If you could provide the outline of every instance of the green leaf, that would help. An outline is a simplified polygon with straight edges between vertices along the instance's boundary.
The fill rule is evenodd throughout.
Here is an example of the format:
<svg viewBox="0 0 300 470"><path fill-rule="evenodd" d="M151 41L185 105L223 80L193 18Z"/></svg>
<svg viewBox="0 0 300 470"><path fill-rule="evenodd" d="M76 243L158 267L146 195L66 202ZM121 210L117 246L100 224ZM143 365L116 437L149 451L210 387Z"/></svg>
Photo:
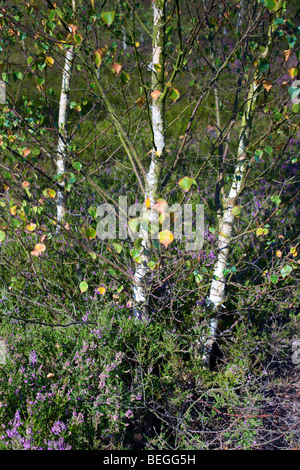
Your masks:
<svg viewBox="0 0 300 470"><path fill-rule="evenodd" d="M101 18L108 27L111 25L114 20L115 16L115 12L111 11L113 12L104 12L101 14Z"/></svg>
<svg viewBox="0 0 300 470"><path fill-rule="evenodd" d="M81 44L82 40L82 39L81 35L77 34L74 35L74 40L77 45Z"/></svg>
<svg viewBox="0 0 300 470"><path fill-rule="evenodd" d="M277 283L279 279L277 275L271 275L270 279L273 284L277 284Z"/></svg>
<svg viewBox="0 0 300 470"><path fill-rule="evenodd" d="M84 293L88 288L88 284L84 281L82 281L79 285L79 286L81 293Z"/></svg>
<svg viewBox="0 0 300 470"><path fill-rule="evenodd" d="M95 207L91 206L88 210L89 215L94 219L95 219L97 215L97 211Z"/></svg>
<svg viewBox="0 0 300 470"><path fill-rule="evenodd" d="M134 243L134 247L139 250L141 249L142 243L142 238L139 238L135 239Z"/></svg>
<svg viewBox="0 0 300 470"><path fill-rule="evenodd" d="M188 192L190 189L192 185L193 181L193 179L189 177L182 177L184 178L180 179L178 183L181 188L186 192Z"/></svg>
<svg viewBox="0 0 300 470"><path fill-rule="evenodd" d="M134 258L136 258L140 256L140 250L139 250L135 248L134 247L131 251L130 249L130 255Z"/></svg>
<svg viewBox="0 0 300 470"><path fill-rule="evenodd" d="M85 234L88 239L93 239L95 238L97 234L96 230L91 227L89 227L85 230Z"/></svg>
<svg viewBox="0 0 300 470"><path fill-rule="evenodd" d="M195 275L195 280L197 284L201 283L202 279L203 281L203 277L202 275L198 273L198 274Z"/></svg>
<svg viewBox="0 0 300 470"><path fill-rule="evenodd" d="M0 230L0 243L5 239L6 235L4 231Z"/></svg>
<svg viewBox="0 0 300 470"><path fill-rule="evenodd" d="M153 261L149 261L147 264L147 265L151 270L155 269L156 263Z"/></svg>
<svg viewBox="0 0 300 470"><path fill-rule="evenodd" d="M180 94L178 90L173 88L172 88L170 92L170 95L169 95L171 99L175 102L176 101L180 98Z"/></svg>
<svg viewBox="0 0 300 470"><path fill-rule="evenodd" d="M124 85L125 84L130 80L130 75L127 73L123 71L120 76L121 83Z"/></svg>
<svg viewBox="0 0 300 470"><path fill-rule="evenodd" d="M283 267L280 272L281 273L283 277L285 277L292 271L292 267L289 265L287 265Z"/></svg>
<svg viewBox="0 0 300 470"><path fill-rule="evenodd" d="M231 211L234 216L239 217L240 215L242 206L240 205L236 205L238 206L233 207Z"/></svg>
<svg viewBox="0 0 300 470"><path fill-rule="evenodd" d="M17 219L13 219L12 221L11 219L11 225L13 229L16 229L20 227L22 223L21 220Z"/></svg>
<svg viewBox="0 0 300 470"><path fill-rule="evenodd" d="M265 148L265 150L269 155L272 154L273 150L272 147L268 146Z"/></svg>
<svg viewBox="0 0 300 470"><path fill-rule="evenodd" d="M140 222L140 218L132 218L134 219L130 219L128 223L128 226L133 233L137 232L139 230Z"/></svg>
<svg viewBox="0 0 300 470"><path fill-rule="evenodd" d="M299 104L295 104L292 106L292 110L295 114L299 113L300 109L300 105Z"/></svg>
<svg viewBox="0 0 300 470"><path fill-rule="evenodd" d="M45 78L41 77L38 77L37 80L38 85L43 85L45 81Z"/></svg>
<svg viewBox="0 0 300 470"><path fill-rule="evenodd" d="M46 198L50 198L54 199L56 195L56 191L52 189L48 188L44 190L43 189L43 194Z"/></svg>
<svg viewBox="0 0 300 470"><path fill-rule="evenodd" d="M265 6L270 10L274 10L277 4L275 0L265 0Z"/></svg>
<svg viewBox="0 0 300 470"><path fill-rule="evenodd" d="M116 252L120 254L123 249L122 245L118 243L114 243L112 244Z"/></svg>
<svg viewBox="0 0 300 470"><path fill-rule="evenodd" d="M277 195L272 195L270 199L271 199L271 201L275 203L277 207L279 206L281 202L281 198Z"/></svg>
<svg viewBox="0 0 300 470"><path fill-rule="evenodd" d="M72 166L74 166L72 167L78 171L80 171L80 170L82 167L82 163L78 162L74 162Z"/></svg>

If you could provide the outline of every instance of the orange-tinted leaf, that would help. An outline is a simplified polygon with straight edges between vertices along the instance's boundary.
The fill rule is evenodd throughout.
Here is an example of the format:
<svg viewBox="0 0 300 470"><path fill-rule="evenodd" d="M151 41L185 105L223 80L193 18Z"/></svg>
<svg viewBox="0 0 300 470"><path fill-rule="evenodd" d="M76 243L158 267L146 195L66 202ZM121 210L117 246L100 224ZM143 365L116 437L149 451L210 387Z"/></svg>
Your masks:
<svg viewBox="0 0 300 470"><path fill-rule="evenodd" d="M272 81L268 79L264 79L262 83L263 83L263 87L269 92L273 85L272 86Z"/></svg>
<svg viewBox="0 0 300 470"><path fill-rule="evenodd" d="M287 62L292 53L292 50L290 49L286 50L284 50L285 63L286 62Z"/></svg>
<svg viewBox="0 0 300 470"><path fill-rule="evenodd" d="M31 251L31 255L33 256L37 256L37 258L40 254L46 250L46 246L42 243L37 243L39 244L36 244L34 249L35 250Z"/></svg>
<svg viewBox="0 0 300 470"><path fill-rule="evenodd" d="M157 200L153 206L152 205L152 209L157 210L160 214L164 214L166 209L168 206L168 204L166 200L162 199L157 199Z"/></svg>
<svg viewBox="0 0 300 470"><path fill-rule="evenodd" d="M28 181L24 181L22 184L23 187L25 188L29 188L30 187L30 183Z"/></svg>
<svg viewBox="0 0 300 470"><path fill-rule="evenodd" d="M148 196L145 201L146 208L149 209L151 205L151 202Z"/></svg>
<svg viewBox="0 0 300 470"><path fill-rule="evenodd" d="M155 91L151 92L151 96L154 100L155 101L158 99L161 93L159 90L153 90Z"/></svg>
<svg viewBox="0 0 300 470"><path fill-rule="evenodd" d="M27 157L30 153L30 149L27 148L23 150L22 153L23 157Z"/></svg>
<svg viewBox="0 0 300 470"><path fill-rule="evenodd" d="M122 65L118 63L114 63L112 66L112 69L116 72L117 76L120 72L122 68Z"/></svg>
<svg viewBox="0 0 300 470"><path fill-rule="evenodd" d="M174 240L174 237L172 233L168 230L163 230L165 231L159 232L158 237L159 241L167 248L170 243Z"/></svg>
<svg viewBox="0 0 300 470"><path fill-rule="evenodd" d="M145 104L145 99L144 97L140 97L136 100L136 104L141 107Z"/></svg>

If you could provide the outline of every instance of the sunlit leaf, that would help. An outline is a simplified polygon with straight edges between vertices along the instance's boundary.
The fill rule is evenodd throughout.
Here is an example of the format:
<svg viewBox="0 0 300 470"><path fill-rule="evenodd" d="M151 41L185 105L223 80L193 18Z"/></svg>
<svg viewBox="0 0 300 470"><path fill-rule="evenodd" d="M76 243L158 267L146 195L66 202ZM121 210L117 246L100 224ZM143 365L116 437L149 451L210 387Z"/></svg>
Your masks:
<svg viewBox="0 0 300 470"><path fill-rule="evenodd" d="M169 95L171 99L175 102L176 101L180 98L180 94L178 90L173 88L172 88L170 92L170 95Z"/></svg>
<svg viewBox="0 0 300 470"><path fill-rule="evenodd" d="M42 243L37 243L39 244L36 244L33 251L31 251L31 255L34 256L38 257L38 256L46 250L46 246Z"/></svg>
<svg viewBox="0 0 300 470"><path fill-rule="evenodd" d="M101 286L99 288L98 286L97 292L103 296L104 296L106 292L106 288Z"/></svg>
<svg viewBox="0 0 300 470"><path fill-rule="evenodd" d="M164 214L168 205L167 201L165 199L161 198L158 198L155 203L151 208L157 211L161 214Z"/></svg>
<svg viewBox="0 0 300 470"><path fill-rule="evenodd" d="M121 252L123 249L122 245L118 243L114 243L112 244L114 248L117 253L121 253Z"/></svg>
<svg viewBox="0 0 300 470"><path fill-rule="evenodd" d="M264 79L262 83L263 83L263 87L269 92L271 89L273 85L271 80L268 79Z"/></svg>
<svg viewBox="0 0 300 470"><path fill-rule="evenodd" d="M128 226L133 233L137 232L139 230L140 222L140 218L133 218L128 221Z"/></svg>
<svg viewBox="0 0 300 470"><path fill-rule="evenodd" d="M294 67L292 69L291 67L288 71L289 74L291 78L295 78L298 74L298 69Z"/></svg>
<svg viewBox="0 0 300 470"><path fill-rule="evenodd" d="M287 62L290 57L292 53L292 50L290 49L286 49L288 50L284 50L285 63L286 62Z"/></svg>
<svg viewBox="0 0 300 470"><path fill-rule="evenodd" d="M119 74L120 73L122 69L122 65L118 63L114 63L112 66L112 68L115 72L118 76Z"/></svg>
<svg viewBox="0 0 300 470"><path fill-rule="evenodd" d="M17 212L17 206L12 206L10 209L10 211L11 215L15 216Z"/></svg>
<svg viewBox="0 0 300 470"><path fill-rule="evenodd" d="M34 231L37 225L34 223L30 223L26 225L26 229L31 232Z"/></svg>
<svg viewBox="0 0 300 470"><path fill-rule="evenodd" d="M54 59L51 57L46 57L45 62L48 66L52 67L52 66L54 63Z"/></svg>
<svg viewBox="0 0 300 470"><path fill-rule="evenodd" d="M22 151L22 154L25 159L30 153L31 152L30 149L26 148Z"/></svg>
<svg viewBox="0 0 300 470"><path fill-rule="evenodd" d="M292 267L289 265L287 265L283 267L280 272L281 273L283 277L285 277L292 271Z"/></svg>
<svg viewBox="0 0 300 470"><path fill-rule="evenodd" d="M189 177L182 177L184 178L180 179L178 183L181 188L186 192L188 192L190 189L192 185L193 181L193 179Z"/></svg>
<svg viewBox="0 0 300 470"><path fill-rule="evenodd" d="M277 284L277 283L279 279L277 275L272 275L271 274L270 279L273 284Z"/></svg>
<svg viewBox="0 0 300 470"><path fill-rule="evenodd" d="M157 99L158 99L161 93L159 90L153 90L155 91L151 92L151 96L155 102Z"/></svg>
<svg viewBox="0 0 300 470"><path fill-rule="evenodd" d="M234 216L239 217L241 213L241 207L243 206L239 205L236 205L238 206L233 207L231 211Z"/></svg>
<svg viewBox="0 0 300 470"><path fill-rule="evenodd" d="M167 248L170 243L174 240L174 237L172 233L168 230L163 230L165 231L159 232L158 237L159 240L161 244L162 244Z"/></svg>
<svg viewBox="0 0 300 470"><path fill-rule="evenodd" d="M54 199L56 195L56 191L50 188L46 188L48 189L43 190L43 195L46 197Z"/></svg>
<svg viewBox="0 0 300 470"><path fill-rule="evenodd" d="M0 230L0 243L5 239L6 235L4 231Z"/></svg>
<svg viewBox="0 0 300 470"><path fill-rule="evenodd" d="M82 294L83 293L88 289L88 284L84 281L82 281L81 283L80 281L79 288Z"/></svg>
<svg viewBox="0 0 300 470"><path fill-rule="evenodd" d="M113 11L111 12L104 12L101 14L101 18L108 27L113 23L115 16L115 12Z"/></svg>
<svg viewBox="0 0 300 470"><path fill-rule="evenodd" d="M90 239L90 240L95 238L97 234L97 231L91 227L89 227L85 230L85 234L88 239Z"/></svg>

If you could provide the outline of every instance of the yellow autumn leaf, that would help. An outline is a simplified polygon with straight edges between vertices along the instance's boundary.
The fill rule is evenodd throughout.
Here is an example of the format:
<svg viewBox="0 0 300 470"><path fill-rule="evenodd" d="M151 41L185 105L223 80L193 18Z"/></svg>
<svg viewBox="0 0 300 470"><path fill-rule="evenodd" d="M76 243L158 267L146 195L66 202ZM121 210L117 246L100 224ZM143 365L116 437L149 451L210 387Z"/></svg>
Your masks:
<svg viewBox="0 0 300 470"><path fill-rule="evenodd" d="M288 71L289 74L291 78L295 78L297 76L298 72L297 68L293 68L295 67L291 68Z"/></svg>
<svg viewBox="0 0 300 470"><path fill-rule="evenodd" d="M30 223L26 225L26 229L31 232L34 231L37 225L34 223Z"/></svg>
<svg viewBox="0 0 300 470"><path fill-rule="evenodd" d="M47 65L51 67L54 63L54 59L51 57L46 57L45 62Z"/></svg>
<svg viewBox="0 0 300 470"><path fill-rule="evenodd" d="M106 292L106 288L104 287L99 287L97 290L97 292L104 296Z"/></svg>
<svg viewBox="0 0 300 470"><path fill-rule="evenodd" d="M151 202L148 196L145 201L146 208L149 209L151 205Z"/></svg>
<svg viewBox="0 0 300 470"><path fill-rule="evenodd" d="M10 209L10 211L11 215L15 216L17 211L17 206L12 206Z"/></svg>

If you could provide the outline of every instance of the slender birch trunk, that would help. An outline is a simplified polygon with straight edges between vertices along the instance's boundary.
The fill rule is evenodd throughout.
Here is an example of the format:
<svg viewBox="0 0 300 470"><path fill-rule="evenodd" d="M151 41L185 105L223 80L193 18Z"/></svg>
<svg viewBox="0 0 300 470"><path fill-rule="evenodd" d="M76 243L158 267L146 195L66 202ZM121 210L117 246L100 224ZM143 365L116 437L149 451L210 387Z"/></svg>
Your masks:
<svg viewBox="0 0 300 470"><path fill-rule="evenodd" d="M59 133L57 152L57 159L56 161L57 173L65 173L65 166L67 147L67 132L66 127L68 106L69 100L70 84L72 64L74 56L74 49L71 45L66 54L62 78L62 83L60 99L58 123ZM57 192L57 229L59 232L59 226L64 220L66 209L66 200L64 188L64 181L62 181Z"/></svg>
<svg viewBox="0 0 300 470"><path fill-rule="evenodd" d="M157 1L153 5L153 41L152 64L152 113L151 117L153 133L153 148L151 154L151 162L147 175L146 173L145 200L149 199L151 206L155 203L159 189L161 166L160 159L162 158L165 146L164 104L164 100L160 100L159 95L163 92L164 86L164 31L166 0ZM141 320L147 320L148 315L147 294L147 278L150 270L147 265L149 261L150 244L148 231L141 229L140 234L142 238L142 243L143 251L141 255L142 261L137 267L134 276L135 282L133 290L135 303L134 310L135 317ZM147 210L145 205L144 217L147 217ZM148 220L151 224L151 215Z"/></svg>
<svg viewBox="0 0 300 470"><path fill-rule="evenodd" d="M69 100L70 85L72 66L74 58L74 47L73 45L67 50L62 76L62 82L60 100L59 109L58 124L59 134L57 150L57 157L56 161L57 173L63 174L65 171L65 165L67 149L67 131L66 127L67 121L67 116ZM66 209L66 197L64 187L65 185L63 180L58 188L57 195L57 231L59 231L60 226L65 217ZM72 7L74 13L75 11L75 1L72 0ZM69 32L72 32L71 27Z"/></svg>
<svg viewBox="0 0 300 470"><path fill-rule="evenodd" d="M259 85L257 72L250 86L242 119L237 152L237 161L232 184L227 197L224 202L224 208L219 223L219 228L218 232L219 236L217 245L218 251L217 259L214 268L212 281L208 298L208 303L216 315L210 320L209 329L207 337L202 339L204 344L203 349L203 363L208 366L211 358L212 348L217 336L218 322L218 312L224 301L226 284L224 270L226 269L231 242L235 216L233 210L236 206L243 187L246 175L247 163L246 152L250 137L252 120L256 106L258 96L257 91ZM265 58L268 56L274 30L277 27L271 23L268 32L268 41L265 50L261 53L260 58ZM278 1L277 11L281 9L283 1Z"/></svg>

